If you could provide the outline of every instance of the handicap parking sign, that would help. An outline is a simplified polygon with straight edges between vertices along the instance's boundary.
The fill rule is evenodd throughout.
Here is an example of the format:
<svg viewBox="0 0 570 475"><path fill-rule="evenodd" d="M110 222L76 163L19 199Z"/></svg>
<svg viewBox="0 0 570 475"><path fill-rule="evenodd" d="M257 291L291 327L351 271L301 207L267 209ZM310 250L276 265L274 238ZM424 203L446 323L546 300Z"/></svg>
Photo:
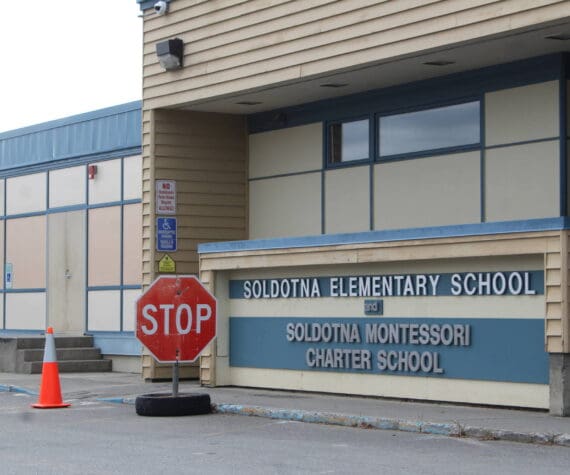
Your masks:
<svg viewBox="0 0 570 475"><path fill-rule="evenodd" d="M156 238L156 248L158 252L177 251L177 222L176 218L166 217L158 217L156 224L157 233Z"/></svg>

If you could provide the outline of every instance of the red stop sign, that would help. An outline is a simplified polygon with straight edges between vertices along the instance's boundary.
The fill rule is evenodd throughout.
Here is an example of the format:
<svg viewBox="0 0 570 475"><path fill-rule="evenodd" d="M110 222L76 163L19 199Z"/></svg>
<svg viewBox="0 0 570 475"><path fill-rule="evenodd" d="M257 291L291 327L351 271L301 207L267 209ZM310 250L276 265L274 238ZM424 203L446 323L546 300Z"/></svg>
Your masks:
<svg viewBox="0 0 570 475"><path fill-rule="evenodd" d="M194 362L202 351L216 336L216 300L195 276L161 276L155 280L149 288L136 302L136 337L151 353L160 362L175 362L178 354L178 362Z"/></svg>

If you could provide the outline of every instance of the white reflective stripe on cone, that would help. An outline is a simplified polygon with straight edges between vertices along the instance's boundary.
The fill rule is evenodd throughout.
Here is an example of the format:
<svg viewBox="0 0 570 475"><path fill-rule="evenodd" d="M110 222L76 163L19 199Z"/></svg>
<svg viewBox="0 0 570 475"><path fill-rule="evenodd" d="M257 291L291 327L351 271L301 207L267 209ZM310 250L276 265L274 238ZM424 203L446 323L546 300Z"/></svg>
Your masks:
<svg viewBox="0 0 570 475"><path fill-rule="evenodd" d="M46 336L45 346L44 353L44 358L43 363L52 363L57 362L55 343L54 337L52 333L47 333Z"/></svg>

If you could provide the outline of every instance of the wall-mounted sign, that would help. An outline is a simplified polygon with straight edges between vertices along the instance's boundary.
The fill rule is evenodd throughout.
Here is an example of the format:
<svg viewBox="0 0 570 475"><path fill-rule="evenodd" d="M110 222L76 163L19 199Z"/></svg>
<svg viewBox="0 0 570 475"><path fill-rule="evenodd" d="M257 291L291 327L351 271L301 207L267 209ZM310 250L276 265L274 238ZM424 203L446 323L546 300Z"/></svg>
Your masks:
<svg viewBox="0 0 570 475"><path fill-rule="evenodd" d="M176 214L176 184L175 180L156 180L155 183L155 200L156 214L168 214L166 215Z"/></svg>
<svg viewBox="0 0 570 475"><path fill-rule="evenodd" d="M162 273L175 273L176 271L176 264L174 260L167 254L165 254L159 261L159 272Z"/></svg>
<svg viewBox="0 0 570 475"><path fill-rule="evenodd" d="M546 384L548 383L548 354L544 349L544 318L396 318L256 317L230 317L230 366L238 367L311 371L331 371L367 374L383 374Z"/></svg>
<svg viewBox="0 0 570 475"><path fill-rule="evenodd" d="M7 289L11 289L13 285L13 267L12 263L6 263L5 266L5 288Z"/></svg>
<svg viewBox="0 0 570 475"><path fill-rule="evenodd" d="M160 252L172 252L177 250L177 222L176 218L166 217L158 217L156 221L156 249Z"/></svg>
<svg viewBox="0 0 570 475"><path fill-rule="evenodd" d="M539 295L544 293L544 271L496 271L494 272L477 272L426 274L412 274L312 277L230 280L230 298L235 299L313 298L328 297L342 298L351 297L405 297L428 296L479 296L502 295Z"/></svg>
<svg viewBox="0 0 570 475"><path fill-rule="evenodd" d="M367 315L383 315L384 308L383 307L383 301L378 299L373 299L375 300L365 300L364 303L364 314Z"/></svg>

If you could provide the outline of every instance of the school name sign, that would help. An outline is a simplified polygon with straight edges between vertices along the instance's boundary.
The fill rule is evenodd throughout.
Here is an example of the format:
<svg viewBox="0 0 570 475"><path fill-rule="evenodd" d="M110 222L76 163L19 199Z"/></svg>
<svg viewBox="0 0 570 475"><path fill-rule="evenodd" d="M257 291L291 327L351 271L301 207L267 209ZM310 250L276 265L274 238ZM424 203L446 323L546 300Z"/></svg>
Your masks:
<svg viewBox="0 0 570 475"><path fill-rule="evenodd" d="M264 279L236 280L230 281L230 298L247 299L256 299L346 297L402 297L425 296L479 296L502 295L535 295L544 293L544 275L542 271L496 271L490 272L441 273L437 274L403 274L381 275L313 277L278 278Z"/></svg>
<svg viewBox="0 0 570 475"><path fill-rule="evenodd" d="M440 363L440 353L436 351L406 351L386 350L387 345L414 345L431 346L437 348L441 346L471 346L471 324L370 323L366 322L348 323L324 323L316 322L310 323L288 322L286 326L286 341L293 342L310 343L305 352L305 361L308 368L327 368L351 370L374 370L406 373L410 372L415 373L419 371L426 373L443 374L444 370ZM313 346L322 342L342 345L335 347L323 347ZM380 345L380 349L375 352L370 349L370 345ZM373 362L375 353L377 363ZM364 343L366 347L360 347Z"/></svg>
<svg viewBox="0 0 570 475"><path fill-rule="evenodd" d="M395 318L355 317L351 318L254 316L256 317L230 317L230 366L235 367L386 375L415 376L544 384L548 383L548 354L544 349L544 318Z"/></svg>

